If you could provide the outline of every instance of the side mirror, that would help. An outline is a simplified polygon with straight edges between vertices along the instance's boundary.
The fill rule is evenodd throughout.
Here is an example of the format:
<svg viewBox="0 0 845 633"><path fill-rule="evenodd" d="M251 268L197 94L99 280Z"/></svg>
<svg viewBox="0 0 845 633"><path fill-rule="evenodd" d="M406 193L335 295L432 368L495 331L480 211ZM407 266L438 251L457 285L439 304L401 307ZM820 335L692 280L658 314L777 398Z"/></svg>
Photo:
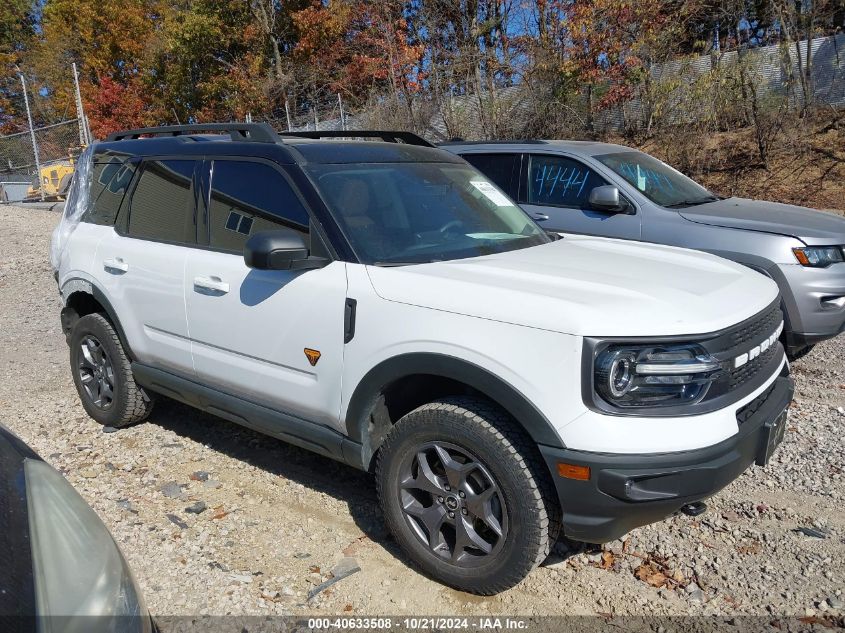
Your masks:
<svg viewBox="0 0 845 633"><path fill-rule="evenodd" d="M257 233L251 236L247 241L244 247L244 261L248 267L261 270L299 270L323 267L329 260L317 257L310 257L302 237L296 232L289 230L272 230Z"/></svg>
<svg viewBox="0 0 845 633"><path fill-rule="evenodd" d="M589 197L589 203L592 209L607 212L614 212L618 213L627 211L628 205L620 196L618 188L612 185L604 185L593 188L590 192Z"/></svg>

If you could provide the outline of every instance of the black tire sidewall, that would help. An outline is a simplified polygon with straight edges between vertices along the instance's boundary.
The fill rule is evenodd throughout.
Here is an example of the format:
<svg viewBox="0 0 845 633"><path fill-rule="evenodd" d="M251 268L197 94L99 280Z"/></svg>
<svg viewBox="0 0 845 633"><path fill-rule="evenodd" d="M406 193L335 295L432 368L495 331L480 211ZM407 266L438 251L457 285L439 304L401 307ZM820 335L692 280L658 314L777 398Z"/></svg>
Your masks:
<svg viewBox="0 0 845 633"><path fill-rule="evenodd" d="M410 413L394 427L389 442L383 446L377 475L382 509L389 527L402 548L428 575L459 589L476 593L494 593L518 582L533 568L543 528L536 498L524 492L531 487L532 473L519 464L519 459L500 438L476 424L474 420L454 411L421 409ZM401 508L398 486L401 465L408 454L420 445L432 441L443 441L457 445L472 454L487 468L499 486L508 515L509 529L503 548L487 563L472 567L459 567L439 558L413 533Z"/></svg>
<svg viewBox="0 0 845 633"><path fill-rule="evenodd" d="M101 316L96 314L83 316L77 321L72 330L70 344L70 361L74 383L78 392L81 402L87 414L98 423L109 426L119 426L128 403L127 382L123 361L124 355L122 349L118 348L115 342L116 336L113 327ZM81 353L80 348L82 339L89 334L99 341L108 357L114 372L113 399L112 406L107 409L99 408L92 402L82 386L78 368L78 357Z"/></svg>

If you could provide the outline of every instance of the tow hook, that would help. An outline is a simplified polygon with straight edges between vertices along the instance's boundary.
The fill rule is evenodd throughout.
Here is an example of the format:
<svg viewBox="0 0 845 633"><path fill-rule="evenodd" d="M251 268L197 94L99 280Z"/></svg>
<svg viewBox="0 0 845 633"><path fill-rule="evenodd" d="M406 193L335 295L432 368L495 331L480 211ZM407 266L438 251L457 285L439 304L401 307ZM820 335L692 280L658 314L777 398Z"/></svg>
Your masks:
<svg viewBox="0 0 845 633"><path fill-rule="evenodd" d="M695 517L700 515L707 510L707 505L703 502L698 502L690 503L685 505L681 508L681 512L688 516Z"/></svg>

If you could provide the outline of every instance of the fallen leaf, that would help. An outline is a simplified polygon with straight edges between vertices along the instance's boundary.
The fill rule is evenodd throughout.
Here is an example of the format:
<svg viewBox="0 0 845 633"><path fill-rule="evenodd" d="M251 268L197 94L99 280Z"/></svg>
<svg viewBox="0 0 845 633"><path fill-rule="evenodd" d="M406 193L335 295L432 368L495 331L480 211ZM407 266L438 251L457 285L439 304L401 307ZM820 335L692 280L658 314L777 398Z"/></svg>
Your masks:
<svg viewBox="0 0 845 633"><path fill-rule="evenodd" d="M350 612L353 610L353 606L350 604L346 604L343 609L344 612Z"/></svg>
<svg viewBox="0 0 845 633"><path fill-rule="evenodd" d="M615 558L612 552L608 551L603 551L601 555L601 561L598 565L599 568L605 570L610 569L613 565L615 561Z"/></svg>
<svg viewBox="0 0 845 633"><path fill-rule="evenodd" d="M226 511L222 505L214 508L214 513L211 518L216 520L217 519L222 519L230 513Z"/></svg>
<svg viewBox="0 0 845 633"><path fill-rule="evenodd" d="M745 555L754 554L759 554L761 550L761 546L759 542L751 542L753 543L740 545L737 547L737 551L741 554Z"/></svg>
<svg viewBox="0 0 845 633"><path fill-rule="evenodd" d="M665 586L667 582L667 578L665 574L658 569L653 563L643 563L635 570L634 574L636 578L648 584L653 587L658 588Z"/></svg>
<svg viewBox="0 0 845 633"><path fill-rule="evenodd" d="M316 573L319 574L320 572L320 567L315 565L309 567L309 571L312 573Z"/></svg>

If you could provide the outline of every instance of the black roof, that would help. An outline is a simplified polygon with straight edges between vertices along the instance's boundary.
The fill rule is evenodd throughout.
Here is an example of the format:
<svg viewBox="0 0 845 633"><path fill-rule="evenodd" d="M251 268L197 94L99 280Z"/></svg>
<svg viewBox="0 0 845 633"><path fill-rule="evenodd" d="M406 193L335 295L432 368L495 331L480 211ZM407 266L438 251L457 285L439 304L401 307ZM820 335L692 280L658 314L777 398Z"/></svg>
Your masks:
<svg viewBox="0 0 845 633"><path fill-rule="evenodd" d="M365 141L320 141L316 142L289 142L307 162L325 164L418 162L463 163L463 160L455 155L440 149L403 144Z"/></svg>
<svg viewBox="0 0 845 633"><path fill-rule="evenodd" d="M306 163L448 162L461 163L462 159L432 145L414 133L371 130L361 131L296 132L277 133L268 124L216 123L139 129L113 133L103 142L95 145L95 156L149 156L190 157L208 154L267 158L283 164ZM214 143L213 153L209 147L209 143Z"/></svg>

